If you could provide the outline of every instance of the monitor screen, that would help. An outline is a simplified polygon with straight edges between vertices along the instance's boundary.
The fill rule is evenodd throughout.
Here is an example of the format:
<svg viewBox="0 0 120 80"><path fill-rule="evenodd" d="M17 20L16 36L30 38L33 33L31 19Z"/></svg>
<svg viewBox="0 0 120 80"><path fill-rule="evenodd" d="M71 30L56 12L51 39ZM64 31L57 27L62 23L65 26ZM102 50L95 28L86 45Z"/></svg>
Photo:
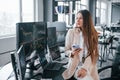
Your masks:
<svg viewBox="0 0 120 80"><path fill-rule="evenodd" d="M56 58L60 58L60 52L57 44L56 33L56 27L48 27L47 30L48 28L47 32L48 30L47 34L48 32L48 36L47 40L50 54L53 60L58 59Z"/></svg>
<svg viewBox="0 0 120 80"><path fill-rule="evenodd" d="M29 43L24 44L24 49L26 60L27 58L28 57L29 57L33 51L34 49L34 47L33 42L29 42Z"/></svg>
<svg viewBox="0 0 120 80"><path fill-rule="evenodd" d="M20 46L20 45L24 44L28 44L28 48L29 47L33 45L33 49L35 49L39 47L39 49L43 47L46 48L47 48L46 43L47 45L47 23L43 22L24 22L22 23L17 23L16 26L16 37L17 43L16 44L17 48L16 49L18 50Z"/></svg>
<svg viewBox="0 0 120 80"><path fill-rule="evenodd" d="M19 76L20 80L24 80L26 69L26 63L25 56L24 47L25 46L21 45L17 52L16 57L17 57L17 61L18 73L17 75Z"/></svg>
<svg viewBox="0 0 120 80"><path fill-rule="evenodd" d="M59 49L57 45L51 48L49 48L49 51L53 61L54 60L55 60L61 57L61 55L59 54L61 54Z"/></svg>
<svg viewBox="0 0 120 80"><path fill-rule="evenodd" d="M56 27L48 27L47 30L47 35L48 35L47 39L48 47L54 47L52 46L56 45Z"/></svg>
<svg viewBox="0 0 120 80"><path fill-rule="evenodd" d="M27 43L28 43L33 40L33 24L35 23L17 23L16 28L16 34L17 46L16 44L17 48L17 51L19 49L20 45Z"/></svg>

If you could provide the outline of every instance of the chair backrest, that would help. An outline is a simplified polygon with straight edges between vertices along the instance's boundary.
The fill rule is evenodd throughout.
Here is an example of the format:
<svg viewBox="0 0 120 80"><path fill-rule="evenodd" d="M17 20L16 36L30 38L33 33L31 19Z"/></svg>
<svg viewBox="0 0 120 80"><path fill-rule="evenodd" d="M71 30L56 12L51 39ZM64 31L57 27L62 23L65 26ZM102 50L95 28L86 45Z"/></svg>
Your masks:
<svg viewBox="0 0 120 80"><path fill-rule="evenodd" d="M117 53L120 54L120 42L119 45L116 50L117 50Z"/></svg>
<svg viewBox="0 0 120 80"><path fill-rule="evenodd" d="M118 45L117 50L114 58L113 65L111 73L112 78L113 77L119 77L120 79L120 43L119 46Z"/></svg>
<svg viewBox="0 0 120 80"><path fill-rule="evenodd" d="M52 47L57 44L56 29L56 27L48 27L47 30L47 41L48 47Z"/></svg>
<svg viewBox="0 0 120 80"><path fill-rule="evenodd" d="M110 77L99 79L102 80L120 80L120 42L119 45L116 50L114 60L113 58L113 62L112 65L106 66L99 69L98 72L99 73L106 70L107 69L111 68L111 76Z"/></svg>
<svg viewBox="0 0 120 80"><path fill-rule="evenodd" d="M112 43L113 41L114 36L109 36L106 41L108 43Z"/></svg>

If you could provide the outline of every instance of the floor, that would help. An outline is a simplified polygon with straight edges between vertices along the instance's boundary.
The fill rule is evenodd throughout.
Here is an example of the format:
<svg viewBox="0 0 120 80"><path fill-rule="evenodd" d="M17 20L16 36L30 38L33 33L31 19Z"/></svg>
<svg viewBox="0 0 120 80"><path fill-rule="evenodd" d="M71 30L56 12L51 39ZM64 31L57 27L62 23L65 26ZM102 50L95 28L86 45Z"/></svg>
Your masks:
<svg viewBox="0 0 120 80"><path fill-rule="evenodd" d="M111 76L111 68L107 69L99 73L100 80L101 79L106 78ZM112 61L106 61L108 62L103 62L102 68L103 67L112 65ZM97 68L100 69L102 67Z"/></svg>

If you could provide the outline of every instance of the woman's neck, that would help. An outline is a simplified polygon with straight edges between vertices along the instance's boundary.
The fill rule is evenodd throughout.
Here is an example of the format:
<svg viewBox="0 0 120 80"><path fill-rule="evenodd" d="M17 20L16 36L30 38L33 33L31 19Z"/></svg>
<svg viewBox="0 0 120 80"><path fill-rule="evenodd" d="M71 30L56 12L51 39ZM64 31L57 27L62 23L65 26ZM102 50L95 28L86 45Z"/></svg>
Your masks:
<svg viewBox="0 0 120 80"><path fill-rule="evenodd" d="M80 27L75 27L75 30L78 32L82 31L82 28Z"/></svg>

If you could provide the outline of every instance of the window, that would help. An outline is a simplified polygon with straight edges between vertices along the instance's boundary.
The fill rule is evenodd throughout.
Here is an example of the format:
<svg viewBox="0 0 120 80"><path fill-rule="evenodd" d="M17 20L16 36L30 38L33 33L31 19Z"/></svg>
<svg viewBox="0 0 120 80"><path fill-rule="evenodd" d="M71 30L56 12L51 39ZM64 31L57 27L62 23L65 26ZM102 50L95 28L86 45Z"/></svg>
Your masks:
<svg viewBox="0 0 120 80"><path fill-rule="evenodd" d="M64 5L65 7L65 5L69 6L69 13L67 14L58 14L58 21L65 21L67 25L73 25L73 24L75 20L75 14L80 10L89 8L88 7L88 0L82 0L78 1L75 1L75 3L71 1L69 2L58 2L58 7L60 5ZM72 8L75 7L75 9Z"/></svg>
<svg viewBox="0 0 120 80"><path fill-rule="evenodd" d="M97 1L96 6L96 25L99 25L100 23L100 1Z"/></svg>
<svg viewBox="0 0 120 80"><path fill-rule="evenodd" d="M106 24L106 15L107 11L106 13L107 7L107 6L106 2L100 1L102 0L97 0L96 9L96 25L105 24Z"/></svg>
<svg viewBox="0 0 120 80"><path fill-rule="evenodd" d="M81 2L82 1L76 1L75 4L75 11L74 9L75 14L80 10Z"/></svg>
<svg viewBox="0 0 120 80"><path fill-rule="evenodd" d="M33 7L34 2L33 1L35 0L1 0L0 3L0 37L2 37L14 35L16 34L16 23L17 23L22 21L23 22L30 22L34 21L34 5ZM23 3L20 3L21 2Z"/></svg>
<svg viewBox="0 0 120 80"><path fill-rule="evenodd" d="M19 0L0 0L0 37L11 35L15 35L16 31L16 23L19 22Z"/></svg>
<svg viewBox="0 0 120 80"><path fill-rule="evenodd" d="M22 21L25 22L33 22L34 20L34 12L33 9L34 11L33 7L34 8L33 4L34 4L33 0L22 0L22 13L23 11L22 16Z"/></svg>
<svg viewBox="0 0 120 80"><path fill-rule="evenodd" d="M68 13L66 13L63 11L64 13L58 13L58 21L66 21L66 24L68 24L68 18L70 17L68 15L69 15L69 3L68 2L58 2L58 6L63 6L63 8L65 8L66 6L68 6L68 8L66 8L66 10L68 10L68 11L67 11ZM64 11L65 9L63 9ZM61 9L62 9L62 8Z"/></svg>
<svg viewBox="0 0 120 80"><path fill-rule="evenodd" d="M88 8L88 0L83 0L79 1L76 1L75 4L75 8L74 12L75 16L76 16L77 12L80 10L83 10ZM75 19L76 17L75 17L74 20L75 22Z"/></svg>
<svg viewBox="0 0 120 80"><path fill-rule="evenodd" d="M87 9L88 3L88 1L86 0L82 0L80 1L76 1L75 6L75 12L78 12L80 10Z"/></svg>
<svg viewBox="0 0 120 80"><path fill-rule="evenodd" d="M107 6L105 2L101 2L101 24L106 24L106 11L107 7L105 6Z"/></svg>

